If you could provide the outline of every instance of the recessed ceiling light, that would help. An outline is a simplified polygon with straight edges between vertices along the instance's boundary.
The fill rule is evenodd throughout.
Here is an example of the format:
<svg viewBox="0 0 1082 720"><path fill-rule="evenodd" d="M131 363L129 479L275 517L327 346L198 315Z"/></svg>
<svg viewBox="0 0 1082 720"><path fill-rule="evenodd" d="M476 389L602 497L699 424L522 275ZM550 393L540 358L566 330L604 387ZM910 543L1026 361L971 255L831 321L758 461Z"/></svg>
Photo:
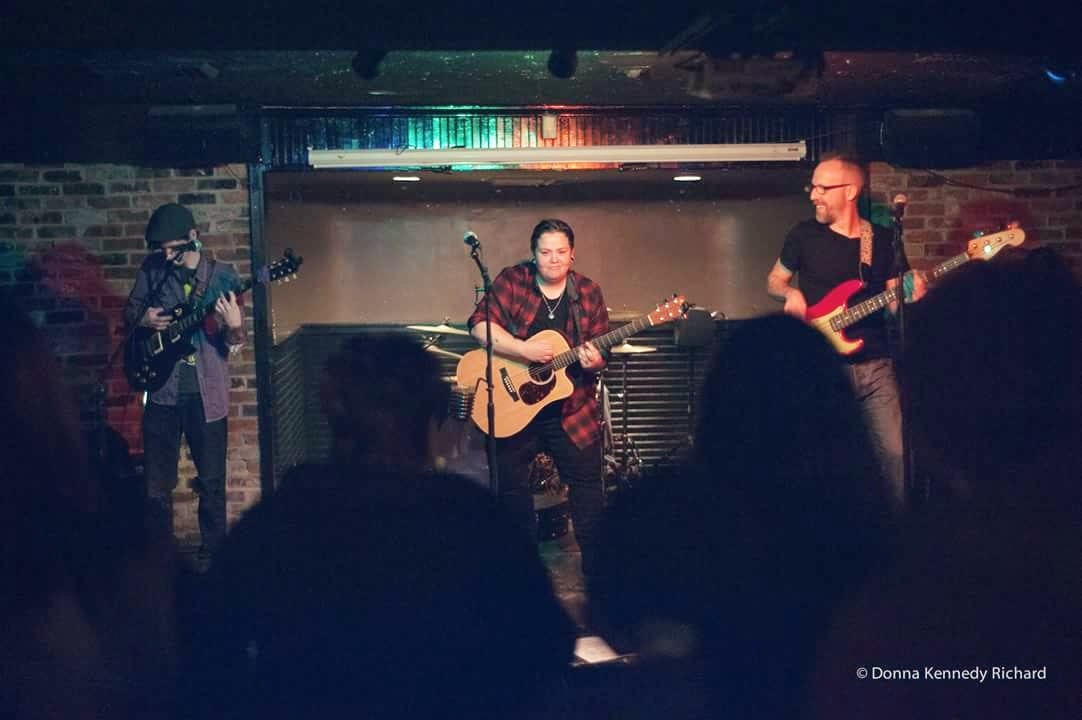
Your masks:
<svg viewBox="0 0 1082 720"><path fill-rule="evenodd" d="M422 179L418 176L394 176L392 181L399 182L418 182Z"/></svg>
<svg viewBox="0 0 1082 720"><path fill-rule="evenodd" d="M689 175L678 175L673 177L673 181L680 182L696 182L702 180L701 176L687 174Z"/></svg>

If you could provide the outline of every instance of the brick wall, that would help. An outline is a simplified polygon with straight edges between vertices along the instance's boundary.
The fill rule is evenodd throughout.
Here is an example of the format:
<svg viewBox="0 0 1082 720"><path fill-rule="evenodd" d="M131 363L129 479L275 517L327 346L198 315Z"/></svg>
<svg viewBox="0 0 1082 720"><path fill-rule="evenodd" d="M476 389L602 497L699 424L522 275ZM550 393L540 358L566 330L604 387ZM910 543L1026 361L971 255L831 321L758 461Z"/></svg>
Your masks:
<svg viewBox="0 0 1082 720"><path fill-rule="evenodd" d="M143 237L146 223L154 207L176 201L192 209L207 247L218 260L232 263L243 277L250 272L250 235L246 170L242 164L189 170L154 169L115 165L24 166L0 164L0 284L14 292L43 328L61 364L65 380L81 404L83 421L90 424L96 417L90 391L122 337L120 313L146 251ZM250 343L231 363L233 388L229 421L228 500L231 519L257 499L260 490L255 371L249 302L245 308ZM124 435L136 452L140 450L141 397L129 391L118 362L107 376L107 421ZM187 484L196 472L185 449L182 458L176 502L176 529L181 542L194 542L198 535L194 497Z"/></svg>
<svg viewBox="0 0 1082 720"><path fill-rule="evenodd" d="M1082 278L1082 161L1047 160L1035 162L1007 161L967 169L935 172L897 169L883 163L873 163L870 168L872 202L888 203L895 193L904 192L909 200L904 223L907 254L915 267L927 268L961 251L975 230L996 230L1010 219L1017 219L1026 233L1026 247L1045 245L1059 249L1078 277Z"/></svg>
<svg viewBox="0 0 1082 720"><path fill-rule="evenodd" d="M145 251L142 234L153 208L167 202L180 202L192 208L208 248L221 260L233 263L243 276L250 271L250 242L245 167L235 165L184 171L103 165L22 166L0 164L0 285L10 286L41 323L59 358L69 386L85 401L87 388L95 381L120 339L119 313ZM916 267L928 267L959 251L974 230L993 230L1011 218L1020 220L1030 246L1042 244L1057 246L1082 278L1082 190L1075 186L1082 182L1082 161L1055 161L1003 162L975 168L934 173L909 171L874 162L870 168L873 200L885 204L897 191L908 194L906 247ZM257 498L260 488L253 343L232 363L233 383L229 446L229 509L233 519ZM116 367L108 376L108 420L139 450L141 406ZM195 472L185 453L176 501L178 534L184 542L195 538L194 497L186 484ZM250 304L245 308L251 332Z"/></svg>

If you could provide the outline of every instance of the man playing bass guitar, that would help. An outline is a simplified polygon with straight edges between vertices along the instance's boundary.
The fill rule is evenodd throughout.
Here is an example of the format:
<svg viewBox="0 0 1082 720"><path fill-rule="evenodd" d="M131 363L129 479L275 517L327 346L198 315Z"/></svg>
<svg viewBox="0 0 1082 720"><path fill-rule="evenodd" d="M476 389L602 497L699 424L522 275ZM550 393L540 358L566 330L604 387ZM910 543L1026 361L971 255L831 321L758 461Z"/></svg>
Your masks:
<svg viewBox="0 0 1082 720"><path fill-rule="evenodd" d="M543 330L557 330L578 350L578 363L567 370L575 388L569 397L545 407L522 431L508 438L494 438L501 500L532 539L536 537L536 522L529 483L529 463L540 449L551 453L562 481L569 486L572 521L582 553L583 574L588 580L594 569L597 529L603 507L599 414L594 392L595 376L607 363L604 354L588 341L608 332L608 312L600 288L594 281L573 271L575 240L572 228L561 220L549 219L538 222L531 235L531 260L503 269L492 283L487 303L482 299L468 321L472 336L485 346L487 339L484 320L487 307L490 319L494 352L525 363L548 363L555 355L553 345L536 335ZM479 392L476 403L486 402Z"/></svg>
<svg viewBox="0 0 1082 720"><path fill-rule="evenodd" d="M770 295L784 301L784 311L803 320L807 319L808 308L817 304L834 288L846 281L859 278L865 286L853 301L875 295L899 284L892 272L894 256L889 229L872 225L859 216L857 202L866 181L864 170L857 162L841 156L823 160L817 165L807 190L816 217L792 227L785 240L779 258L768 275L767 288ZM865 413L871 438L876 449L890 493L898 509L904 508L905 498L901 411L895 374L887 343L886 317L883 312L875 312L852 326L848 333L856 348L844 357L846 370ZM906 300L919 300L925 292L925 281L922 273L908 272L905 293ZM799 289L790 283L794 275L799 275ZM896 304L891 304L886 310L896 312ZM908 261L903 258L904 270L909 271Z"/></svg>

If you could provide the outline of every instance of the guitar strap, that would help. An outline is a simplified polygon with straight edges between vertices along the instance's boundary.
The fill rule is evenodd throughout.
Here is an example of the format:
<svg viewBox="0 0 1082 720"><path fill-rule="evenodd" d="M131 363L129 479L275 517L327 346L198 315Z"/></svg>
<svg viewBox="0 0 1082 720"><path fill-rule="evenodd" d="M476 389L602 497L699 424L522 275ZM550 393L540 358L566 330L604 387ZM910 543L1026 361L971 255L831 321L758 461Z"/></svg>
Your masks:
<svg viewBox="0 0 1082 720"><path fill-rule="evenodd" d="M208 258L205 264L206 269L204 278L200 279L198 270L195 277L195 287L193 287L190 299L190 305L194 307L201 307L203 298L207 289L210 285L210 280L213 275L215 267L215 261Z"/></svg>
<svg viewBox="0 0 1082 720"><path fill-rule="evenodd" d="M570 310L573 321L575 338L574 336L573 347L583 343L581 324L581 308L579 302L579 296L577 288L576 275L573 271L569 271L567 278L567 292Z"/></svg>
<svg viewBox="0 0 1082 720"><path fill-rule="evenodd" d="M860 261L870 267L872 263L872 256L874 233L872 224L867 220L862 219L860 222L861 244L860 251Z"/></svg>
<svg viewBox="0 0 1082 720"><path fill-rule="evenodd" d="M871 268L872 264L872 259L874 232L872 224L867 220L861 218L860 225L860 257L858 269L858 275L863 282L863 277L862 268L865 265Z"/></svg>
<svg viewBox="0 0 1082 720"><path fill-rule="evenodd" d="M199 264L191 280L191 286L186 285L186 301L189 308L200 308L214 270L214 260L206 259ZM197 361L197 354L193 352L180 360L194 366Z"/></svg>

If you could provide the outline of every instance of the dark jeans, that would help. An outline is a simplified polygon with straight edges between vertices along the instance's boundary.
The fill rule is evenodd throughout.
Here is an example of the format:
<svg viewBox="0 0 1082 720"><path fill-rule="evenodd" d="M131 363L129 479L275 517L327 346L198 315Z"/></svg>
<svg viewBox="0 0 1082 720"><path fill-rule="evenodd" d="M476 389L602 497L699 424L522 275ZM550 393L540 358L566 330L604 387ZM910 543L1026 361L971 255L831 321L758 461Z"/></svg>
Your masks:
<svg viewBox="0 0 1082 720"><path fill-rule="evenodd" d="M535 540L537 536L537 522L534 510L532 490L529 485L529 465L539 451L546 451L551 454L562 482L568 485L570 509L576 539L581 549L583 574L589 578L595 569L599 526L604 505L604 498L601 474L601 455L599 442L580 450L568 437L562 427L559 413L547 408L523 430L514 436L496 441L495 452L498 469L500 501L512 515L513 519Z"/></svg>
<svg viewBox="0 0 1082 720"><path fill-rule="evenodd" d="M198 517L202 552L213 553L226 533L226 468L227 422L225 418L209 423L205 421L202 399L198 394L182 394L175 407L148 402L144 410L143 425L144 467L148 497L155 510L160 511L172 532L172 493L177 484L181 434L186 437L198 474Z"/></svg>
<svg viewBox="0 0 1082 720"><path fill-rule="evenodd" d="M892 361L888 359L872 359L860 363L845 365L857 398L863 409L873 447L880 464L888 495L894 510L899 513L906 508L907 502L904 475L904 462L900 398Z"/></svg>

